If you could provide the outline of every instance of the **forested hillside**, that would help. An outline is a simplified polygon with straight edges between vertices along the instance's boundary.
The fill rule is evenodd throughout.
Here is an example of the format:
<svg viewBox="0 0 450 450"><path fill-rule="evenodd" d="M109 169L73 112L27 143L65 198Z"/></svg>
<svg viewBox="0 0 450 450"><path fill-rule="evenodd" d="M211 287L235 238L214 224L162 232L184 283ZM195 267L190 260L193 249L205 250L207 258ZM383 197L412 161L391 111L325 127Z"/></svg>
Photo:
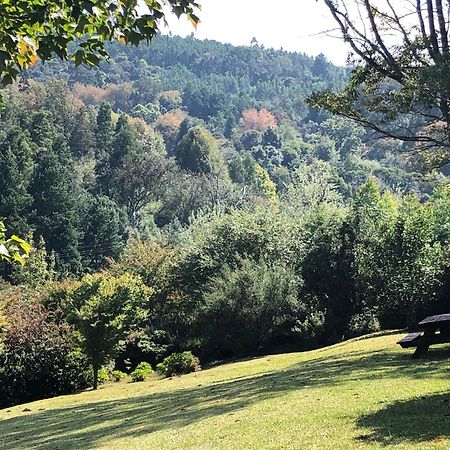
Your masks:
<svg viewBox="0 0 450 450"><path fill-rule="evenodd" d="M345 70L332 65L321 55L315 58L259 46L235 47L210 41L161 36L150 45L131 48L116 44L110 46L111 63L88 69L59 62L39 63L3 96L5 105L0 114L0 214L9 230L28 239L35 246L25 266L1 265L0 326L0 386L7 394L0 401L6 404L73 390L86 385L92 377L86 365L90 363L96 373L105 364L129 371L142 361L155 365L174 352L191 351L204 362L278 350L310 348L371 331L413 323L418 315L449 309L450 193L446 177L439 173L420 174L421 160L398 141L380 137L347 120L308 108L306 98L315 91L340 89L348 77ZM36 336L40 336L41 346L31 345Z"/></svg>

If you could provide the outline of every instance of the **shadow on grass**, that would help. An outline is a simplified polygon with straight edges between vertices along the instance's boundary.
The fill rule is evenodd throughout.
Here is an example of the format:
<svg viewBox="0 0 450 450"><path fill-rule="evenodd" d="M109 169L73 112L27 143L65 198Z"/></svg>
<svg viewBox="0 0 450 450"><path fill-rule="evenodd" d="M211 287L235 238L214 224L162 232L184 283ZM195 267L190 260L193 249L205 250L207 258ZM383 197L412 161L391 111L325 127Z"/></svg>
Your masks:
<svg viewBox="0 0 450 450"><path fill-rule="evenodd" d="M380 351L369 354L354 352L332 357L325 357L296 364L284 370L246 378L241 378L206 386L189 389L182 389L117 400L108 400L81 405L48 410L0 421L0 449L71 449L80 448L89 449L123 437L136 437L167 429L178 429L210 417L224 415L264 400L309 387L336 386L358 380L375 380L401 376L413 379L441 376L446 379L440 360L448 358L448 350L433 350L428 357L422 360L411 360L407 354ZM398 439L413 440L413 432L402 435L401 430L408 426L417 428L417 424L409 424L409 416L402 413L409 407L392 405L393 412L385 412L389 416L395 417L396 425L392 430ZM360 425L373 430L373 439L383 441L383 412L363 418Z"/></svg>
<svg viewBox="0 0 450 450"><path fill-rule="evenodd" d="M385 446L403 443L419 443L425 441L433 441L438 444L441 439L450 438L450 391L429 396L425 396L405 401L398 401L375 413L364 416L358 420L358 426L368 429L369 433L359 437L360 441L380 443Z"/></svg>

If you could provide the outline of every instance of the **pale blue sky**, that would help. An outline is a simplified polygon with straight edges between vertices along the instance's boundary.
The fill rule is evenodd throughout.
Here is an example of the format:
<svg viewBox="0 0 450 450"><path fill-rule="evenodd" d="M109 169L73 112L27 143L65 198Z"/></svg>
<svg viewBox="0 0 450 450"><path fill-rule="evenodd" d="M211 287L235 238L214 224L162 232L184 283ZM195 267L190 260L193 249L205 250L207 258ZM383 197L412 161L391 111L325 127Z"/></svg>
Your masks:
<svg viewBox="0 0 450 450"><path fill-rule="evenodd" d="M282 48L286 50L303 52L314 56L322 52L333 62L344 65L348 49L340 39L326 36L321 33L334 28L334 23L327 9L321 1L311 0L199 0L203 10L199 13L201 20L196 32L190 23L185 18L179 20L174 17L169 19L170 30L175 34L185 36L193 32L200 39L212 39L237 45L249 45L252 37L256 37L259 43L267 47ZM331 34L338 36L337 32Z"/></svg>

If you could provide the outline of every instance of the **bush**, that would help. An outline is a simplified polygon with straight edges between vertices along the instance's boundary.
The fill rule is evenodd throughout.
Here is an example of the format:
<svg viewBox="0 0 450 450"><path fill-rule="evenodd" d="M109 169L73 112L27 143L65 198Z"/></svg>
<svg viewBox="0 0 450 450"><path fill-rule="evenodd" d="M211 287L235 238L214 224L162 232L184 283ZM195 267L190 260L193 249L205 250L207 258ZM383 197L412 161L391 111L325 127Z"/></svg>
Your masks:
<svg viewBox="0 0 450 450"><path fill-rule="evenodd" d="M380 324L375 311L372 309L365 308L362 312L351 317L348 328L350 337L354 337L379 331L380 329Z"/></svg>
<svg viewBox="0 0 450 450"><path fill-rule="evenodd" d="M181 353L175 353L169 356L163 360L163 362L157 365L157 370L162 376L169 377L175 375L187 374L193 372L201 370L200 362L198 358L193 355L190 351L186 351Z"/></svg>
<svg viewBox="0 0 450 450"><path fill-rule="evenodd" d="M111 378L113 380L111 381L118 382L122 380L127 377L126 373L123 372L119 370L113 370L111 374Z"/></svg>
<svg viewBox="0 0 450 450"><path fill-rule="evenodd" d="M0 352L0 408L16 404L63 394L71 393L86 387L90 380L87 360L78 347L73 330L55 314L51 313L38 303L31 303L20 301L8 309L8 323Z"/></svg>
<svg viewBox="0 0 450 450"><path fill-rule="evenodd" d="M102 367L99 369L98 376L98 382L99 384L103 384L109 381L110 379L110 375L109 371L106 367Z"/></svg>
<svg viewBox="0 0 450 450"><path fill-rule="evenodd" d="M130 374L133 381L134 382L138 382L145 381L153 372L153 370L150 364L146 362L142 362L137 365L137 366L134 371Z"/></svg>
<svg viewBox="0 0 450 450"><path fill-rule="evenodd" d="M295 342L303 337L295 328L299 321L305 316L304 303L300 301L300 293L301 281L293 269L284 264L255 261L251 259L240 259L238 267L225 265L219 275L213 278L209 284L209 291L204 295L202 308L197 325L198 332L203 339L202 356L207 359L226 358L254 354L288 342Z"/></svg>

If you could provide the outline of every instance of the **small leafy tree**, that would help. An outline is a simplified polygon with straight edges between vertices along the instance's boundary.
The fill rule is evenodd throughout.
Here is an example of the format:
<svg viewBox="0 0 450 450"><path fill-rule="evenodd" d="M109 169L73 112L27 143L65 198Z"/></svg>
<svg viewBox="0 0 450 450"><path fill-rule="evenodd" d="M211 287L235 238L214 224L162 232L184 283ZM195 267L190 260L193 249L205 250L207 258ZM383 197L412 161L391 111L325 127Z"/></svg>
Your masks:
<svg viewBox="0 0 450 450"><path fill-rule="evenodd" d="M69 290L63 306L70 322L74 324L82 336L82 346L92 365L93 371L93 388L98 389L98 373L100 368L107 360L115 355L120 343L126 336L132 328L145 319L146 314L143 307L152 291L151 289L145 286L140 277L132 276L127 274L117 277L106 274L96 274L86 276Z"/></svg>

